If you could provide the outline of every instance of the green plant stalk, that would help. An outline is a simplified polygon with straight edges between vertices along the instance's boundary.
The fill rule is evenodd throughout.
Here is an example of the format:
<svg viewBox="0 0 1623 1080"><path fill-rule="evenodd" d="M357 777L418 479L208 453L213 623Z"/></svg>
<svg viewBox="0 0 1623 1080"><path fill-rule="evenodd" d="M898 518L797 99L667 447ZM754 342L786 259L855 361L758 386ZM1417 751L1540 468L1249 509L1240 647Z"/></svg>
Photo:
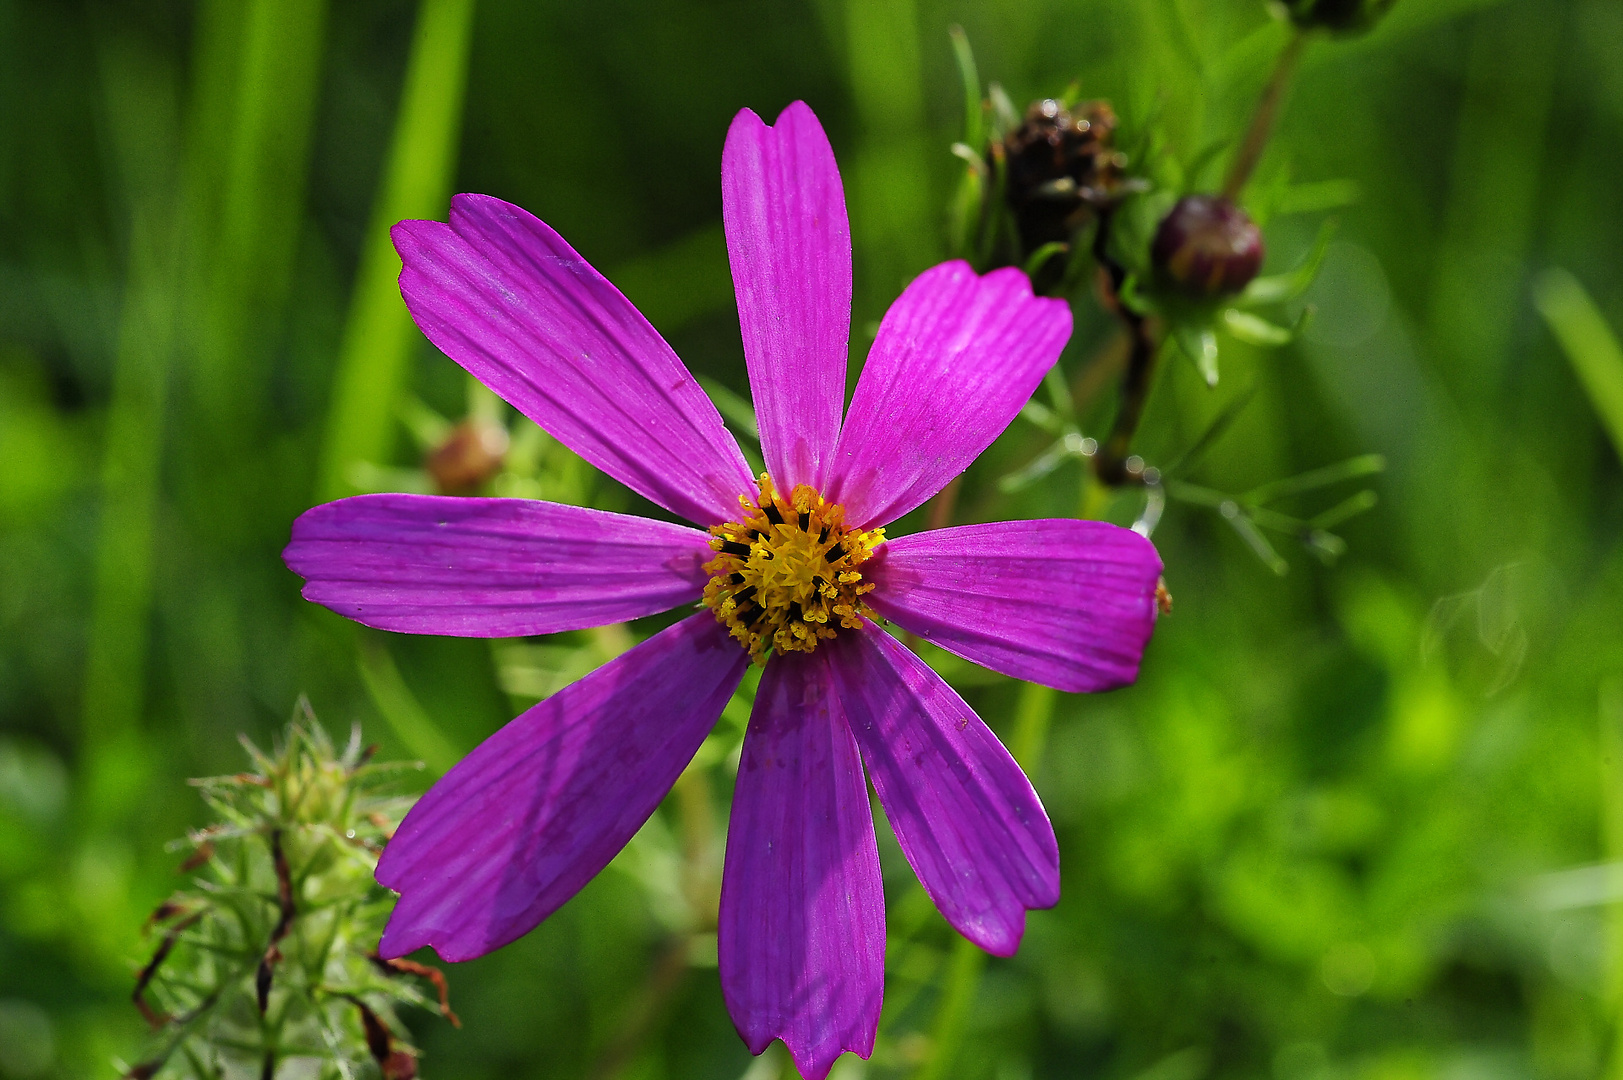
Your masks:
<svg viewBox="0 0 1623 1080"><path fill-rule="evenodd" d="M392 447L395 403L405 381L416 331L399 296L397 282L401 264L389 237L389 228L401 219L442 215L452 179L458 145L475 0L421 0L384 182L376 200L361 258L340 350L316 497L326 500L354 493L347 476L357 462L387 463Z"/></svg>

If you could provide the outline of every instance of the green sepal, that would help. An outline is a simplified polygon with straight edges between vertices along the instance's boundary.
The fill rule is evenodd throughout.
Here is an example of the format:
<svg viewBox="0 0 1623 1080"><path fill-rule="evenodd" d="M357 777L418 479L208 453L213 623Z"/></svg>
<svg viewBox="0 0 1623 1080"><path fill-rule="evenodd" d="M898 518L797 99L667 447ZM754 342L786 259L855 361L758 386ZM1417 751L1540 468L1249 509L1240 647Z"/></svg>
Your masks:
<svg viewBox="0 0 1623 1080"><path fill-rule="evenodd" d="M1218 361L1218 345L1216 335L1210 324L1203 322L1179 322L1174 325L1173 332L1181 350L1193 361L1208 387L1216 387L1219 378Z"/></svg>

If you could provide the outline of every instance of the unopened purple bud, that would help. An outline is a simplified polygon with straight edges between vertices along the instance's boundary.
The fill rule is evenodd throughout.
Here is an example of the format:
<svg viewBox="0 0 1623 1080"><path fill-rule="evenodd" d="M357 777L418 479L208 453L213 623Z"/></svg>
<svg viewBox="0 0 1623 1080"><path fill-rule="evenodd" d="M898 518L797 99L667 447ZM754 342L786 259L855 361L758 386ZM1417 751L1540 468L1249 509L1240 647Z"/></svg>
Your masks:
<svg viewBox="0 0 1623 1080"><path fill-rule="evenodd" d="M1186 294L1198 299L1213 299L1239 292L1257 275L1265 255L1261 230L1244 211L1227 199L1209 195L1190 195L1181 199L1159 225L1151 247L1152 262L1160 278Z"/></svg>

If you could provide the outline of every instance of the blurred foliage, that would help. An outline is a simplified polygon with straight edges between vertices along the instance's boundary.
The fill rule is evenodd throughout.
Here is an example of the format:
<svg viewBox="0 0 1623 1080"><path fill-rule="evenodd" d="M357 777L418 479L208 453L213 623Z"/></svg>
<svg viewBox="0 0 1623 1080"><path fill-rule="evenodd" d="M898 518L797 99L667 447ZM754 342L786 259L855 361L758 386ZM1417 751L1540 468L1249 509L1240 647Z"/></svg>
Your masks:
<svg viewBox="0 0 1623 1080"><path fill-rule="evenodd" d="M748 396L719 223L718 161L731 114L807 99L828 126L847 186L857 260L853 360L905 280L945 254L966 115L948 26L963 25L982 74L1019 103L1066 93L1113 102L1122 146L1153 134L1168 191L1215 187L1290 31L1261 0L838 0L590 5L386 0L0 0L0 1077L112 1077L114 1058L138 1061L145 1027L129 996L149 949L141 925L178 882L163 842L203 823L184 778L234 769L238 731L266 743L302 691L330 724L378 732L385 757L422 757L436 773L522 707L663 623L498 643L374 635L304 604L278 556L292 518L332 485L424 465L413 437L473 415L507 427L511 449L488 489L654 513L510 414L481 414L456 367L408 333L392 400L362 401L398 421L345 471L332 436L340 357L372 361L356 326L380 295L380 226L391 213L442 213L441 191L484 190L531 208L623 287L718 395ZM1623 627L1623 476L1615 446L1615 330L1623 324L1623 11L1614 0L1403 0L1366 36L1312 41L1246 195L1276 276L1307 261L1329 210L1340 222L1317 279L1281 316L1315 310L1292 343L1266 351L1224 336L1222 383L1210 390L1193 365L1163 364L1135 452L1196 486L1309 522L1308 493L1266 485L1373 453L1385 458L1378 509L1345 524L1347 552L1333 569L1302 559L1275 576L1224 516L1169 505L1155 534L1175 597L1135 687L1099 698L1041 697L931 650L928 655L1003 736L1048 732L1035 780L1060 833L1065 895L1009 961L963 953L882 836L890 906L887 1003L874 1060L843 1075L1103 1076L1125 1080L1594 1077L1623 1070L1623 797ZM452 971L465 1029L407 1014L426 1076L782 1076L781 1056L750 1060L724 1015L711 937L717 867L746 690L663 809L612 868L522 942ZM1060 437L1020 421L963 480L958 520L1078 513L1085 481L1073 463L1000 487ZM1113 409L1112 319L1082 302L1061 373L1077 441L1102 433ZM1144 491L1124 488L1095 509L1125 523L1143 514ZM419 31L419 11L453 29L472 14L466 42Z"/></svg>

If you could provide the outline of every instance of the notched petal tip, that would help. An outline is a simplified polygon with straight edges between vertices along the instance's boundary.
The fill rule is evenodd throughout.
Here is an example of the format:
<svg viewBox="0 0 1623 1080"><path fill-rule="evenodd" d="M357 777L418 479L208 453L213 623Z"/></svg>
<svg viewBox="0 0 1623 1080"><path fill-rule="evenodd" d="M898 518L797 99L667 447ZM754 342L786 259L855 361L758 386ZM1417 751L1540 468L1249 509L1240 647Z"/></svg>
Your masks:
<svg viewBox="0 0 1623 1080"><path fill-rule="evenodd" d="M765 464L775 480L787 490L802 482L820 488L838 437L845 385L851 304L851 248L843 185L826 132L803 101L783 109L772 127L750 110L740 110L729 129L722 160L723 223L737 300L742 340Z"/></svg>
<svg viewBox="0 0 1623 1080"><path fill-rule="evenodd" d="M786 1046L797 1070L804 1080L825 1080L831 1070L833 1065L844 1053L849 1052L865 1060L872 1055L873 1044L871 1038L866 1047L842 1046L835 1048L812 1048L801 1052L786 1042Z"/></svg>

